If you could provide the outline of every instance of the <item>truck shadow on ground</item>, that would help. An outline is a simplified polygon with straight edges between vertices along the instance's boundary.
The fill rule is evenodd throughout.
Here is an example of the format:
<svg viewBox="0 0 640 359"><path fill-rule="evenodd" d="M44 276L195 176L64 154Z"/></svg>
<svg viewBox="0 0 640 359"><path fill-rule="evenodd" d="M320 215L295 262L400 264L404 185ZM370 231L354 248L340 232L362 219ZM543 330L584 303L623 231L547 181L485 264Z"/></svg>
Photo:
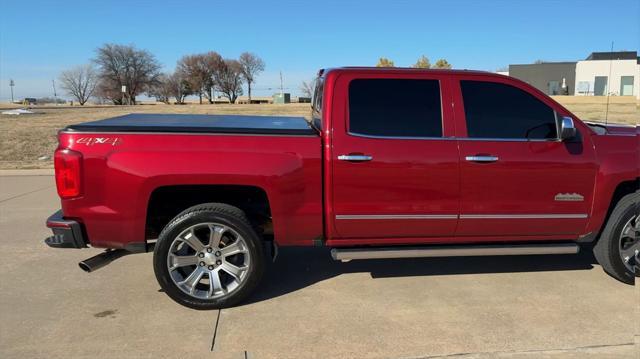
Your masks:
<svg viewBox="0 0 640 359"><path fill-rule="evenodd" d="M589 250L583 250L577 255L496 256L480 257L413 258L378 260L356 260L345 263L332 260L329 249L310 247L281 248L276 263L271 263L259 289L245 304L253 303L281 296L342 274L355 273L370 273L372 278L387 278L391 277L475 274L533 272L576 270L591 270L596 262Z"/></svg>

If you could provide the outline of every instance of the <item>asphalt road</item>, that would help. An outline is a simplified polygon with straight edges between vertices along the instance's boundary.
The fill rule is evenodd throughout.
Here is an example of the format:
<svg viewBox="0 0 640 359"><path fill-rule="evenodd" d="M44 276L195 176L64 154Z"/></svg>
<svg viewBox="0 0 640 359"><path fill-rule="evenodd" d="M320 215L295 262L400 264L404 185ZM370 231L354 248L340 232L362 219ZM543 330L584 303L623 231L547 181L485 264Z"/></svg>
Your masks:
<svg viewBox="0 0 640 359"><path fill-rule="evenodd" d="M539 358L639 358L640 286L627 286L607 277L589 255L480 258L453 258L374 261L333 262L325 249L283 249L257 293L244 306L218 311L195 311L177 305L161 292L153 274L150 253L126 256L90 275L79 270L76 262L98 253L97 249L59 250L49 248L41 242L49 233L44 224L46 217L60 207L51 176L9 176L7 171L0 179L0 358L150 357L273 358L419 358L449 356L460 358Z"/></svg>

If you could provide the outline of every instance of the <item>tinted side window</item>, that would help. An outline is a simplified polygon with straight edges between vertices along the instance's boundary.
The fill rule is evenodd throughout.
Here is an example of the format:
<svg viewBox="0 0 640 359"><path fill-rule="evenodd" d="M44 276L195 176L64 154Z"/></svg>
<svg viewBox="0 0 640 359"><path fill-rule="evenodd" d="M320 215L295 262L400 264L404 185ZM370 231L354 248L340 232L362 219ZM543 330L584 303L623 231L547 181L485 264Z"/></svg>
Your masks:
<svg viewBox="0 0 640 359"><path fill-rule="evenodd" d="M352 81L349 86L349 132L356 134L375 136L414 137L442 137L442 122L440 92L439 82L435 80L387 79L357 79Z"/></svg>
<svg viewBox="0 0 640 359"><path fill-rule="evenodd" d="M509 85L498 83L475 81L461 81L461 86L465 110L468 138L507 138L530 139L550 139L557 138L557 132L555 112L548 106L527 92Z"/></svg>
<svg viewBox="0 0 640 359"><path fill-rule="evenodd" d="M324 78L320 77L318 77L315 81L315 86L312 101L312 105L313 109L317 112L321 112L322 108L323 90Z"/></svg>

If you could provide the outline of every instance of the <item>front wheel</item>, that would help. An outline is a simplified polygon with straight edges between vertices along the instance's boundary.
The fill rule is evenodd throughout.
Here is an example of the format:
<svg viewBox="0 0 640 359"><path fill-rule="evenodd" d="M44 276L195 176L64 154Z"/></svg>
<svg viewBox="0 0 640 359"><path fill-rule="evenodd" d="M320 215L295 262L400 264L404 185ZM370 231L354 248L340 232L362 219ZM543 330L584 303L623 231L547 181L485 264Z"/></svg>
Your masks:
<svg viewBox="0 0 640 359"><path fill-rule="evenodd" d="M617 203L608 220L600 238L594 248L594 254L598 262L609 275L625 283L634 285L636 277L640 276L640 192L636 192L625 196Z"/></svg>
<svg viewBox="0 0 640 359"><path fill-rule="evenodd" d="M249 223L244 213L240 209L224 204L211 203L192 207L179 214L164 228L157 241L154 252L154 272L161 287L172 299L181 304L194 309L217 309L232 306L243 300L254 290L263 274L265 265L262 242Z"/></svg>

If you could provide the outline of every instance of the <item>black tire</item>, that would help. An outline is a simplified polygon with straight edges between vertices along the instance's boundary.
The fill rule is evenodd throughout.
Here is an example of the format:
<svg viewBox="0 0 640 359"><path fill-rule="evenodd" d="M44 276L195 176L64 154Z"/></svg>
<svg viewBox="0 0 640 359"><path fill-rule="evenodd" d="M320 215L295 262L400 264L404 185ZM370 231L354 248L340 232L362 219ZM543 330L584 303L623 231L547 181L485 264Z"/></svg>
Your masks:
<svg viewBox="0 0 640 359"><path fill-rule="evenodd" d="M206 203L189 208L177 215L162 231L155 246L153 259L155 276L158 282L167 295L180 304L194 309L203 310L217 309L234 306L249 296L259 283L265 271L265 262L264 247L262 241L247 219L243 211L235 207L220 203ZM240 284L228 293L216 298L203 299L187 294L173 281L168 265L168 257L175 238L184 231L195 225L212 222L221 224L230 228L238 234L243 237L250 260L247 271Z"/></svg>
<svg viewBox="0 0 640 359"><path fill-rule="evenodd" d="M640 192L636 192L623 197L616 205L610 216L600 237L594 248L594 255L598 262L609 275L622 282L627 284L634 285L636 276L640 276L640 272L637 269L639 264L636 264L636 274L626 266L620 254L620 236L625 226L634 216L637 218L640 208Z"/></svg>

